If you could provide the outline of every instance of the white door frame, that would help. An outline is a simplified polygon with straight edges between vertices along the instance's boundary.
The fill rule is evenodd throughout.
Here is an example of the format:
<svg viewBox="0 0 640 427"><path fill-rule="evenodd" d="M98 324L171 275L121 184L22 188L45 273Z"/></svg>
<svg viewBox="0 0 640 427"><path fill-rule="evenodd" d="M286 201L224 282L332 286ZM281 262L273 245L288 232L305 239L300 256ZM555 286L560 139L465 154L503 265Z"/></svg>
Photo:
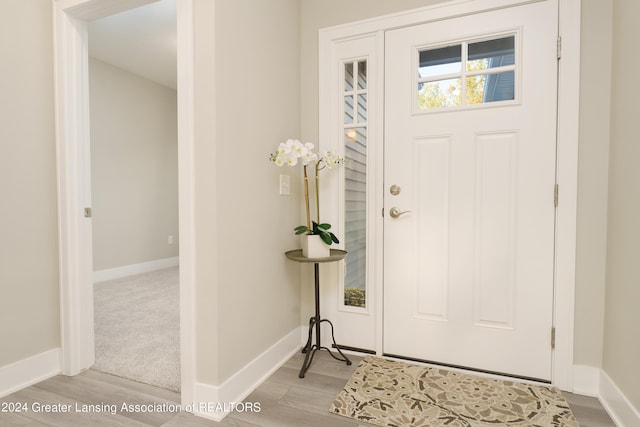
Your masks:
<svg viewBox="0 0 640 427"><path fill-rule="evenodd" d="M556 214L556 241L554 303L555 347L552 364L552 383L561 389L571 391L573 387L573 361L575 273L579 117L580 35L580 16L581 0L561 0L559 4L559 32L562 42L562 56L559 64L558 85L557 179L560 191L560 199ZM332 105L331 87L333 48L335 44L360 37L375 35L379 38L377 56L379 64L384 64L384 31L495 9L536 2L541 0L455 0L435 5L321 30L319 35L320 97L319 104L320 124L319 144L324 147L331 147L335 143L332 139L336 106ZM382 266L380 262L370 278L375 295L376 337L376 352L382 354L382 294ZM370 116L369 128L375 128L376 135L383 135L383 109L372 106L376 113ZM374 210L380 212L383 208L382 197L376 197ZM382 232L382 218L376 217L372 226ZM375 247L377 260L382 260L382 246L378 243ZM383 93L384 79L378 79L377 93ZM383 67L378 67L374 72L383 73ZM373 160L379 165L382 159Z"/></svg>
<svg viewBox="0 0 640 427"><path fill-rule="evenodd" d="M94 350L92 256L91 219L84 216L84 208L91 208L89 123L88 47L87 22L137 7L157 0L52 0L54 32L55 113L56 127L60 299L61 321L61 370L64 375L75 375L91 367L95 360ZM181 379L182 403L191 402L195 383L195 346L194 342L195 320L194 180L194 49L193 0L177 0L178 110L180 272L180 293Z"/></svg>

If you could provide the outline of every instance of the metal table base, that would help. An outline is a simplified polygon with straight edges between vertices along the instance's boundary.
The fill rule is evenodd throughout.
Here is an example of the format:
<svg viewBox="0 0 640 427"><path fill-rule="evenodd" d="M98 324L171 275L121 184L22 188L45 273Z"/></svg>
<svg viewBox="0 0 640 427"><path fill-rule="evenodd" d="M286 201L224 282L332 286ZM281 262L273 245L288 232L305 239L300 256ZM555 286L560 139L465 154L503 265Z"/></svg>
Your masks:
<svg viewBox="0 0 640 427"><path fill-rule="evenodd" d="M308 339L301 353L306 353L305 359L302 366L298 377L303 379L312 362L316 351L325 350L336 360L344 362L348 365L353 364L341 351L335 340L334 331L334 327L331 321L327 319L322 319L320 315L320 300L319 289L320 285L319 274L319 263L324 262L329 262L341 260L346 256L346 251L331 249L331 256L327 258L321 258L315 259L302 257L301 250L297 250L286 252L286 256L290 259L299 262L314 262L315 302L315 315L309 319L309 326ZM321 339L321 325L326 322L331 328L331 337L336 353L327 347L322 346ZM312 337L315 330L315 343Z"/></svg>
<svg viewBox="0 0 640 427"><path fill-rule="evenodd" d="M319 291L319 264L314 262L315 288L315 316L309 319L309 326L308 339L306 344L301 353L307 353L298 377L303 378L311 364L316 351L321 350L326 350L335 360L346 362L347 366L353 364L341 351L335 340L333 323L329 320L320 318ZM341 357L339 357L332 351L328 348L321 345L321 325L324 321L331 326L331 337L334 347ZM312 337L315 328L315 343L312 344Z"/></svg>

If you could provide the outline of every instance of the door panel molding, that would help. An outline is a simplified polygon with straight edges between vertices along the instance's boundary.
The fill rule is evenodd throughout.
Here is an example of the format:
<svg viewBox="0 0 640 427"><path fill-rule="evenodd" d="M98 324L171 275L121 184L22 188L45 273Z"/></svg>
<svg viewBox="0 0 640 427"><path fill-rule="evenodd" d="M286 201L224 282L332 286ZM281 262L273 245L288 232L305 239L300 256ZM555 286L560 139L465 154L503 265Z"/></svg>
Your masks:
<svg viewBox="0 0 640 427"><path fill-rule="evenodd" d="M417 229L415 236L416 253L419 259L424 260L418 267L418 278L431 284L432 292L422 292L414 282L412 300L415 301L413 317L444 322L448 322L449 284L449 207L448 203L450 187L449 179L450 173L450 163L451 135L444 136L422 137L414 139L413 168L415 174L414 181L429 188L418 188L414 195L419 194L423 191L427 191L431 197L420 199L414 197L413 205L417 207L415 215L423 212L431 218L428 224L415 217L418 223L425 226Z"/></svg>
<svg viewBox="0 0 640 427"><path fill-rule="evenodd" d="M517 216L516 190L517 186L518 132L495 132L476 135L477 154L476 159L475 231L476 235L476 263L474 275L474 293L473 316L474 326L514 330L514 324L517 296L513 285L516 281L516 272L514 266L514 257L517 245L517 233L515 220ZM504 271L496 276L503 279L491 286L486 273L479 267L483 260L491 256L509 259L508 265L504 265ZM503 205L492 204L488 205L480 203L487 193L492 193L493 199L498 199L500 194L509 194ZM503 230L498 224L507 224L507 229ZM491 244L487 245L487 236L491 236ZM502 169L497 166L507 164L507 168ZM496 240L502 240L496 245Z"/></svg>

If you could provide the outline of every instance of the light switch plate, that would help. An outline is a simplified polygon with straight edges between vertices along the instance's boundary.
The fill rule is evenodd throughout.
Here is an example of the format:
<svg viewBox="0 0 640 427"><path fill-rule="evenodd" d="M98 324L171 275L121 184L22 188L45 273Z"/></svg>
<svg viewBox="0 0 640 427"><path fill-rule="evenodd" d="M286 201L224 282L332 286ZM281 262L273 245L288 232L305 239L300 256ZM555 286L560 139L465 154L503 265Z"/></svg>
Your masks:
<svg viewBox="0 0 640 427"><path fill-rule="evenodd" d="M282 195L289 195L290 193L290 177L291 176L282 174L279 178L279 194Z"/></svg>

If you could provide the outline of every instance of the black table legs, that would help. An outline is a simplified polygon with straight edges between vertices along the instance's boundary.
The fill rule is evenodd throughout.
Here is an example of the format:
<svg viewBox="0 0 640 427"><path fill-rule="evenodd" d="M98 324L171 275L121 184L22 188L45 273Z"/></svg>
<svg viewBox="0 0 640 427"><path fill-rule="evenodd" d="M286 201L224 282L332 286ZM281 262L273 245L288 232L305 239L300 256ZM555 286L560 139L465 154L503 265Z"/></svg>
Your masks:
<svg viewBox="0 0 640 427"><path fill-rule="evenodd" d="M336 343L334 335L334 328L332 322L327 319L320 319L320 312L319 277L319 264L314 262L315 288L315 316L310 318L309 323L309 328L308 339L306 344L302 351L306 356L299 374L299 378L304 378L305 374L312 362L314 355L317 350L326 350L335 360L346 362L347 366L353 364L341 351ZM339 357L328 348L321 345L321 325L324 321L331 326L331 337L335 348L341 357ZM312 345L314 328L315 330L315 342Z"/></svg>

